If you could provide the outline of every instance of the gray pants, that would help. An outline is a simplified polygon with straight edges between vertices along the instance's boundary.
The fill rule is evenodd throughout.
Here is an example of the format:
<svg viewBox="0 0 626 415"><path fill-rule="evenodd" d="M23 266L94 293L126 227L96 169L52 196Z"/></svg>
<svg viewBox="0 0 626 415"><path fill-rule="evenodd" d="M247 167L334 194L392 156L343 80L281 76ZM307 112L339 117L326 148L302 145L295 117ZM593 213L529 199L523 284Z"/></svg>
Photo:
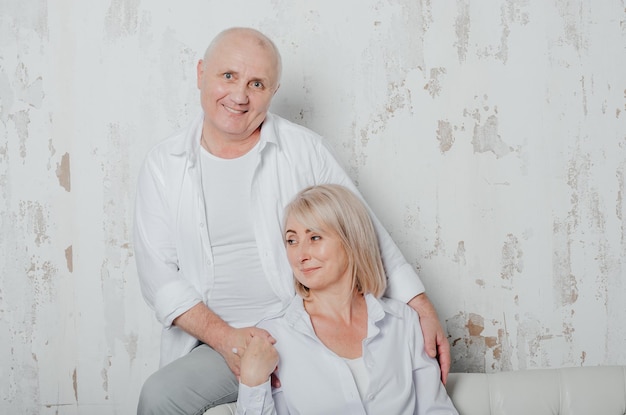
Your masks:
<svg viewBox="0 0 626 415"><path fill-rule="evenodd" d="M206 344L201 344L186 355L161 368L149 377L144 384L140 395L137 415L168 415L172 414L191 415L201 415L209 408L225 403L236 401L238 392L238 381L220 354Z"/></svg>

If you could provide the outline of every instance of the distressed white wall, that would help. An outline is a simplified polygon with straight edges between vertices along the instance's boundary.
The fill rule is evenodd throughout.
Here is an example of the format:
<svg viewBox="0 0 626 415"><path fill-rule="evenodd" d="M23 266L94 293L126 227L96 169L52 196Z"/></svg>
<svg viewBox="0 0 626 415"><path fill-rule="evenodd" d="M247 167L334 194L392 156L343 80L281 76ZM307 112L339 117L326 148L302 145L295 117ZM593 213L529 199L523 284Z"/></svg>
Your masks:
<svg viewBox="0 0 626 415"><path fill-rule="evenodd" d="M274 38L284 55L284 79L272 110L328 136L342 161L411 263L418 269L452 342L453 370L486 372L530 368L626 363L626 58L626 6L624 0L464 0L450 1L412 0L272 1L0 0L0 412L26 414L133 414L141 383L157 366L159 329L139 292L131 241L133 198L138 167L150 147L186 123L199 111L194 67L211 37L232 24L255 26Z"/></svg>

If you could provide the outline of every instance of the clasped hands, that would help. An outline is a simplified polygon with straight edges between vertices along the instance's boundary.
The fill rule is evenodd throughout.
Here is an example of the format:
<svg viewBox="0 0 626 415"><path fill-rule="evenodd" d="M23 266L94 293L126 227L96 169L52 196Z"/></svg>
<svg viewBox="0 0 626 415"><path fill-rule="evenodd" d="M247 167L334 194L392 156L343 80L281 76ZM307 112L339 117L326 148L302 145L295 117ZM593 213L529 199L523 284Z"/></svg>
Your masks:
<svg viewBox="0 0 626 415"><path fill-rule="evenodd" d="M277 368L279 357L274 345L276 341L267 331L254 327L245 327L247 328L233 329L222 344L220 352L225 359L231 370L242 384L252 387L265 383L271 377L272 387L279 387L280 383L275 374Z"/></svg>

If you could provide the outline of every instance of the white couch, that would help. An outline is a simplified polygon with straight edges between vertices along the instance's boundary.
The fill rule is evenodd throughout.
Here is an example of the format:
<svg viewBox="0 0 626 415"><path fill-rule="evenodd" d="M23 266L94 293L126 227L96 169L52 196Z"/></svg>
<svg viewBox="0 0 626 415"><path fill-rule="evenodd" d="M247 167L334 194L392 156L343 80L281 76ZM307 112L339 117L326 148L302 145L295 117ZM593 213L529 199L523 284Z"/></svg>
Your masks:
<svg viewBox="0 0 626 415"><path fill-rule="evenodd" d="M598 367L582 367L555 369L538 369L487 374L479 373L450 373L446 388L460 415L626 415L626 366L600 366ZM235 413L235 404L227 404L208 410L204 415L231 415Z"/></svg>

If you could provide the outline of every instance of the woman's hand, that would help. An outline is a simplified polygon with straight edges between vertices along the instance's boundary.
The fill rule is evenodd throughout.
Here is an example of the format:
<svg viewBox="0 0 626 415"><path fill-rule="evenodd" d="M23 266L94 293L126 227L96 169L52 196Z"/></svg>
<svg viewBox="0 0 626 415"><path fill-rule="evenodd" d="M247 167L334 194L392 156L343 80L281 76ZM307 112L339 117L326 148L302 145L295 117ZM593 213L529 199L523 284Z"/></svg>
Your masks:
<svg viewBox="0 0 626 415"><path fill-rule="evenodd" d="M241 360L240 382L245 385L252 387L265 383L276 368L279 360L278 354L274 346L275 340L270 336L253 336L244 350L239 349L236 351Z"/></svg>

